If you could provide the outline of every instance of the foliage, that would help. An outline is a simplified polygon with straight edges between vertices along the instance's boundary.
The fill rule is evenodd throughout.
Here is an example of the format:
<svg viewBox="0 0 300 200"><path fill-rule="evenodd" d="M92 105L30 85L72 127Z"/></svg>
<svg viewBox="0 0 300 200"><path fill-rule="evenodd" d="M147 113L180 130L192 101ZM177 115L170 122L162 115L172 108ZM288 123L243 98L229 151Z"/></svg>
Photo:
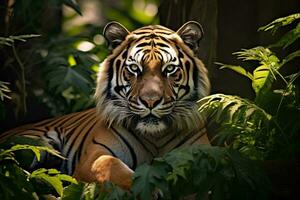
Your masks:
<svg viewBox="0 0 300 200"><path fill-rule="evenodd" d="M258 30L261 31L270 31L274 34L277 30L283 26L284 26L288 25L292 23L296 20L300 18L300 14L298 13L284 17L280 18L279 18L264 26L259 28Z"/></svg>
<svg viewBox="0 0 300 200"><path fill-rule="evenodd" d="M3 45L9 46L12 47L13 53L16 60L19 66L20 76L20 83L21 87L20 88L22 95L21 97L22 101L23 110L26 111L26 97L25 70L24 66L20 59L15 47L15 42L17 41L26 42L26 40L32 38L38 37L41 35L32 34L28 34L30 35L23 35L4 37L0 37L0 46ZM0 83L1 87L0 93L1 99L3 102L2 93L4 96L3 92L11 92L11 90L5 85L10 84L6 82L2 82ZM11 99L11 97L6 94L5 93L5 97L9 99ZM5 111L1 110L2 115L5 113L3 112Z"/></svg>
<svg viewBox="0 0 300 200"><path fill-rule="evenodd" d="M76 184L72 184L68 186L64 189L64 195L62 196L62 200L127 200L131 199L132 200L134 199L132 195L128 192L123 191L122 189L117 186L112 184L112 183L107 182L103 184L92 183L86 184L82 183Z"/></svg>
<svg viewBox="0 0 300 200"><path fill-rule="evenodd" d="M199 199L205 199L209 192L212 199L239 199L243 198L250 199L256 198L257 199L265 198L268 188L266 188L268 181L261 171L257 164L240 156L238 152L228 150L224 148L201 145L195 145L174 150L161 158L156 158L151 166L145 165L139 167L136 171L133 184L133 193L143 199L150 199L152 191L159 189L164 199L180 199L186 196L192 195Z"/></svg>
<svg viewBox="0 0 300 200"><path fill-rule="evenodd" d="M11 35L18 34L20 36L14 36L0 37L0 44L13 46L13 54L12 56L6 48L0 48L7 59L3 66L7 73L13 73L15 77L13 80L3 80L10 83L13 97L10 103L14 104L13 108L9 108L3 109L3 116L6 112L14 112L18 118L28 115L27 108L30 108L31 102L26 101L29 97L31 101L39 102L48 112L49 116L56 116L81 110L94 106L93 97L95 85L96 72L98 71L99 65L108 54L104 39L101 33L103 27L93 24L72 22L80 15L88 15L80 7L83 2L76 3L76 0L53 0L49 1L19 0L12 5L13 16L8 27L14 27L16 22L18 22L16 30L12 29ZM101 1L101 7L105 8L102 13L107 20L114 20L117 18L130 30L152 23L157 19L156 15L158 1L154 0L140 1L130 0L119 2ZM53 11L60 15L60 9L65 9L62 5L70 7L74 12L70 15L64 14L60 22L49 22L50 27L56 23L56 26L44 32L44 25L42 25L45 12ZM19 41L35 36L42 36L25 45L26 49ZM89 49L81 49L85 45L89 45ZM5 101L1 107L8 107ZM29 31L38 34L28 34Z"/></svg>
<svg viewBox="0 0 300 200"><path fill-rule="evenodd" d="M62 174L58 171L54 169L38 169L32 172L30 172L21 167L20 162L16 158L15 151L27 150L25 151L31 150L35 155L38 162L40 159L41 151L45 151L55 156L62 158L58 152L54 150L44 146L40 146L24 145L19 144L15 145L8 149L0 149L0 191L1 189L0 198L6 200L15 198L30 199L38 199L43 196L49 194L54 194L55 192L59 195L62 195L63 189L63 182L67 182L76 183L75 179L69 176Z"/></svg>
<svg viewBox="0 0 300 200"><path fill-rule="evenodd" d="M46 45L40 46L40 52L44 58L42 58L43 67L41 70L41 76L44 77L44 84L47 86L43 88L35 88L35 95L51 109L51 114L54 115L73 112L93 106L92 96L95 85L95 72L98 68L99 60L93 53L104 47L96 47L88 52L84 52L75 48L74 47L76 43L87 42L87 41L80 37L61 37L51 39ZM102 53L107 53L107 51L102 51ZM62 45L57 45L58 42Z"/></svg>
<svg viewBox="0 0 300 200"><path fill-rule="evenodd" d="M212 95L205 98L199 101L200 106L199 111L216 120L220 127L219 133L215 137L219 144L225 144L235 149L238 149L249 157L257 159L265 159L295 157L299 153L300 145L298 134L300 130L300 117L299 86L295 83L300 74L299 71L293 74L287 75L282 75L279 70L288 66L287 64L300 56L300 50L297 50L280 59L270 48L260 46L250 49L245 49L234 54L244 61L254 61L258 62L258 66L254 68L252 73L247 71L245 67L218 63L222 69L226 68L234 71L250 79L252 83L252 87L255 92L256 96L253 102L240 97L220 94ZM300 14L296 14L287 17L278 19L258 30L273 30L274 33L279 27L287 25L299 18ZM281 45L271 45L271 47L280 47L285 48L295 42L298 36L293 35L290 39L285 36L279 40ZM299 22L296 27L290 31L299 34Z"/></svg>
<svg viewBox="0 0 300 200"><path fill-rule="evenodd" d="M125 192L116 186L109 183L101 186L98 184L87 184L71 185L66 188L64 192L63 200L74 199L95 199L99 200L106 199L136 199L149 200L154 198L171 199L181 199L188 196L193 196L197 199L205 199L209 193L211 199L265 199L270 188L268 180L257 163L241 156L238 152L219 147L203 146L195 145L174 150L161 158L156 158L151 165L144 164L138 167L135 172L132 189L131 193Z"/></svg>
<svg viewBox="0 0 300 200"><path fill-rule="evenodd" d="M158 18L156 14L158 10L157 9L157 5L159 4L159 0L125 0L120 3L113 4L109 4L109 1L105 0L107 1L103 1L104 5L104 6L108 9L104 10L106 16L108 20L113 20L118 19L118 21L130 30L132 30L141 27L145 25L158 23Z"/></svg>

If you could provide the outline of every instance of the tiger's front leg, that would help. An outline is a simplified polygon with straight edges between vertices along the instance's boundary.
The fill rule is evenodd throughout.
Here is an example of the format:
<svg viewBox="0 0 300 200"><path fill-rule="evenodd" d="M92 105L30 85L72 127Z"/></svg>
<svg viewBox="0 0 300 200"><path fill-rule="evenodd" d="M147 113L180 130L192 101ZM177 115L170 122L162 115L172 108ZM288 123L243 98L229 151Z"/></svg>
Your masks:
<svg viewBox="0 0 300 200"><path fill-rule="evenodd" d="M123 189L128 190L130 190L132 183L132 179L134 171L133 171L123 162L119 159L115 157L108 155L103 155L94 161L91 170L94 174L98 182L103 183L107 181L109 181L117 185Z"/></svg>

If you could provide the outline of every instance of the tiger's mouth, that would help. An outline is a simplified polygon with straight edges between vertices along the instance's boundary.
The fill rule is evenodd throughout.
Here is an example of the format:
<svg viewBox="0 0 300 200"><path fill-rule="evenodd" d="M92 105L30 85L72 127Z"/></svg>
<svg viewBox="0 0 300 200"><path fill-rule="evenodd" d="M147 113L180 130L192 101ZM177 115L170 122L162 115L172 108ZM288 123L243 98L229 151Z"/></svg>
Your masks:
<svg viewBox="0 0 300 200"><path fill-rule="evenodd" d="M150 114L145 117L141 118L141 120L139 121L146 123L156 125L154 124L158 124L161 119L157 117L152 114Z"/></svg>
<svg viewBox="0 0 300 200"><path fill-rule="evenodd" d="M137 121L135 129L139 132L146 135L152 135L161 133L166 130L167 126L166 122L162 119L157 117L152 114L147 115L147 116L140 118Z"/></svg>

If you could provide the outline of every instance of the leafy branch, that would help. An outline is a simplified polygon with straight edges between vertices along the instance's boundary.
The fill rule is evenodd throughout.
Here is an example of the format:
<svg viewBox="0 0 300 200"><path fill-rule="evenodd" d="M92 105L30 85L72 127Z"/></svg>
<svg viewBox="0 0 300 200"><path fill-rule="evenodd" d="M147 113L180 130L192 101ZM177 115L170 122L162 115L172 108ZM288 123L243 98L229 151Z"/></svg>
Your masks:
<svg viewBox="0 0 300 200"><path fill-rule="evenodd" d="M199 111L208 117L208 120L212 119L217 124L219 128L215 137L219 144L227 145L241 152L251 158L264 160L276 157L296 156L298 152L299 141L296 136L300 129L300 117L299 87L295 84L300 72L287 76L281 75L280 70L289 62L300 57L300 50L296 50L280 60L270 48L280 45L284 48L292 44L300 35L300 24L299 24L276 43L269 48L260 46L249 49L242 49L241 51L234 53L237 57L245 62L250 61L255 61L258 63L254 69L249 71L243 66L217 63L223 69L230 69L250 79L252 83L252 87L255 92L256 96L253 102L236 96L217 94L206 97L199 101ZM300 18L300 14L296 14L287 17L278 19L263 27L259 30L272 30L276 31L279 27L287 25ZM286 36L292 32L298 35ZM273 84L277 82L277 87L275 90Z"/></svg>
<svg viewBox="0 0 300 200"><path fill-rule="evenodd" d="M73 178L67 175L62 174L58 171L54 169L45 169L41 168L34 171L30 173L30 172L22 168L19 161L16 158L15 151L29 150L34 153L34 154L38 162L40 159L41 151L44 151L61 159L64 159L57 151L48 147L43 146L23 145L19 144L15 145L8 149L0 149L0 190L1 188L0 198L6 200L21 197L24 199L36 199L36 197L42 196L48 193L50 191L42 191L40 187L42 184L46 184L43 189L47 188L51 189L52 188L56 191L58 195L63 196L63 182L68 182L72 183L77 184L77 181Z"/></svg>
<svg viewBox="0 0 300 200"><path fill-rule="evenodd" d="M9 83L7 82L0 81L0 98L3 102L4 98L10 99L11 97L6 93L10 93L11 91L7 85L9 85Z"/></svg>
<svg viewBox="0 0 300 200"><path fill-rule="evenodd" d="M6 37L0 37L0 45L6 45L12 47L13 54L18 64L20 69L21 79L20 81L21 85L21 94L22 92L21 99L22 103L23 111L25 114L27 112L26 99L26 84L25 71L25 67L18 54L15 46L15 42L18 41L26 42L26 40L31 38L40 37L40 35L32 34L30 34L28 35L11 36L4 38Z"/></svg>
<svg viewBox="0 0 300 200"><path fill-rule="evenodd" d="M95 184L73 184L65 188L62 200L81 199L91 199L100 200L107 199L111 200L116 199L128 200L139 199L147 200L154 199L182 199L188 197L193 197L196 199L206 199L209 192L211 199L265 199L269 189L269 181L256 161L252 161L242 156L238 152L220 147L214 147L203 145L194 145L186 147L182 147L172 151L160 158L156 158L151 165L145 164L139 166L135 171L131 193L122 190L118 187L110 183L106 183L103 185Z"/></svg>
<svg viewBox="0 0 300 200"><path fill-rule="evenodd" d="M16 42L14 41L19 41L26 42L27 40L28 39L38 37L42 36L41 35L33 34L29 34L25 35L12 36L6 37L0 37L0 45L1 45L14 46L12 45Z"/></svg>
<svg viewBox="0 0 300 200"><path fill-rule="evenodd" d="M238 153L225 148L200 145L195 145L174 150L161 158L155 159L152 165L141 165L135 172L132 190L136 197L147 200L159 189L160 192L164 199L180 199L192 194L197 199L204 199L210 190L211 199L217 199L226 196L230 199L253 198L260 198L266 194L268 190L267 186L268 180L259 167L252 161L244 158ZM245 186L247 189L241 192L243 190L241 186Z"/></svg>
<svg viewBox="0 0 300 200"><path fill-rule="evenodd" d="M300 13L296 13L285 17L279 18L266 25L259 28L258 31L267 31L271 30L273 35L280 27L282 27L291 24L291 23L300 18Z"/></svg>

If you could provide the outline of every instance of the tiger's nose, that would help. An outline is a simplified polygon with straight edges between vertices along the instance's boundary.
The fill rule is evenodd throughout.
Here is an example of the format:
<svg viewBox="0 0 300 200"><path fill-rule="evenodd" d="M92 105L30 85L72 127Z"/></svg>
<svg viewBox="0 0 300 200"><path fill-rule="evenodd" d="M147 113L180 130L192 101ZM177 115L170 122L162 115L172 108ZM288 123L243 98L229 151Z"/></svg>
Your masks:
<svg viewBox="0 0 300 200"><path fill-rule="evenodd" d="M142 104L148 108L152 109L158 105L162 100L163 94L163 84L161 78L157 76L153 75L149 75L144 77L139 93L139 98Z"/></svg>
<svg viewBox="0 0 300 200"><path fill-rule="evenodd" d="M152 109L158 105L162 100L162 97L161 97L157 95L151 95L147 96L144 96L140 97L140 100L142 104L148 108Z"/></svg>

